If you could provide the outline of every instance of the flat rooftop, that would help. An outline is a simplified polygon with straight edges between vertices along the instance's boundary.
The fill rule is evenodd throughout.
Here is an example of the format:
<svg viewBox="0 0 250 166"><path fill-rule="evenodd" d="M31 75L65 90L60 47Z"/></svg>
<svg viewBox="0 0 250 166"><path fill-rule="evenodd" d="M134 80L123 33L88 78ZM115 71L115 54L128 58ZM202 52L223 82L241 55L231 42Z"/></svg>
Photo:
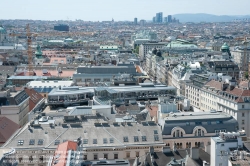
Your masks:
<svg viewBox="0 0 250 166"><path fill-rule="evenodd" d="M199 120L206 119L216 119L229 118L232 116L221 112L180 112L181 113L177 112L178 113L169 114L169 117L164 118L165 121L169 121L184 120L182 121L191 120L197 120L201 119Z"/></svg>

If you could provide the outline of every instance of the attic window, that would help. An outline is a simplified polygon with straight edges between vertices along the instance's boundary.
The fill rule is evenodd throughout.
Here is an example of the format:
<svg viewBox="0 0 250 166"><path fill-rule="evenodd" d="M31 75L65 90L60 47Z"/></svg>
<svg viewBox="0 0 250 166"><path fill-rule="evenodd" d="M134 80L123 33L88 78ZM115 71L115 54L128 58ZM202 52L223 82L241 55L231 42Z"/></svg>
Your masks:
<svg viewBox="0 0 250 166"><path fill-rule="evenodd" d="M83 139L83 144L88 144L88 139Z"/></svg>
<svg viewBox="0 0 250 166"><path fill-rule="evenodd" d="M108 143L107 138L103 138L103 144L107 144Z"/></svg>
<svg viewBox="0 0 250 166"><path fill-rule="evenodd" d="M147 141L146 136L142 136L142 141Z"/></svg>
<svg viewBox="0 0 250 166"><path fill-rule="evenodd" d="M128 137L126 136L124 137L123 138L124 142L129 142Z"/></svg>
<svg viewBox="0 0 250 166"><path fill-rule="evenodd" d="M93 139L93 144L97 144L97 139Z"/></svg>
<svg viewBox="0 0 250 166"><path fill-rule="evenodd" d="M159 136L158 135L154 135L154 139L155 141L159 141Z"/></svg>
<svg viewBox="0 0 250 166"><path fill-rule="evenodd" d="M24 144L24 140L18 140L18 145L23 145Z"/></svg>
<svg viewBox="0 0 250 166"><path fill-rule="evenodd" d="M60 144L60 140L55 140L54 145L59 145Z"/></svg>
<svg viewBox="0 0 250 166"><path fill-rule="evenodd" d="M134 142L139 142L139 137L138 136L134 136Z"/></svg>
<svg viewBox="0 0 250 166"><path fill-rule="evenodd" d="M30 145L34 145L35 143L35 139L30 139L29 144Z"/></svg>
<svg viewBox="0 0 250 166"><path fill-rule="evenodd" d="M43 139L39 139L38 141L38 145L43 145Z"/></svg>
<svg viewBox="0 0 250 166"><path fill-rule="evenodd" d="M110 138L110 143L114 143L114 139L112 138Z"/></svg>

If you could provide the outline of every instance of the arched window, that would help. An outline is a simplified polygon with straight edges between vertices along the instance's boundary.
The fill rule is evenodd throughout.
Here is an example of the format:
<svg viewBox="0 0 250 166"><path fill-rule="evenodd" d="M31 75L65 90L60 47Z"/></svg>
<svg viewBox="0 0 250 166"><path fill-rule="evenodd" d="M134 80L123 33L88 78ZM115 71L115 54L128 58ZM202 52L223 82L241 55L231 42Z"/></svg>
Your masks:
<svg viewBox="0 0 250 166"><path fill-rule="evenodd" d="M194 136L198 137L202 137L205 136L206 132L207 133L205 128L201 126L196 126L193 131Z"/></svg>

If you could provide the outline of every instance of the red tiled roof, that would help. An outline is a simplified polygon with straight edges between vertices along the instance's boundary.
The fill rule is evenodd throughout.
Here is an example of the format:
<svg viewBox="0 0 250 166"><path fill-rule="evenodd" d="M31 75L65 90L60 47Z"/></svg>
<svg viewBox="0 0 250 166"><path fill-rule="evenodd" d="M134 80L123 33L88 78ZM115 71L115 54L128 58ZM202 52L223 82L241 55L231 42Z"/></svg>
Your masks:
<svg viewBox="0 0 250 166"><path fill-rule="evenodd" d="M138 73L142 73L142 72L139 66L137 64L136 66L136 70Z"/></svg>
<svg viewBox="0 0 250 166"><path fill-rule="evenodd" d="M236 87L231 90L229 86L228 85L227 89L224 89L224 92L229 93L227 94L233 95L239 97L234 101L237 102L243 102L245 101L241 98L244 96L248 96L249 98L250 94L250 90L248 89L244 89L241 87ZM214 81L216 80L212 80L210 81L205 85L210 85L208 86L213 87L218 90L222 91L222 86L224 83L225 82ZM246 83L242 83L241 85L245 84Z"/></svg>
<svg viewBox="0 0 250 166"><path fill-rule="evenodd" d="M5 143L12 135L13 134L19 129L19 125L12 121L6 117L0 117L0 143Z"/></svg>
<svg viewBox="0 0 250 166"><path fill-rule="evenodd" d="M244 87L247 88L248 86L249 81L240 81L239 84L240 87Z"/></svg>
<svg viewBox="0 0 250 166"><path fill-rule="evenodd" d="M74 70L62 70L62 73L59 74L59 77L72 77L75 72ZM48 71L49 75L50 76L58 76L58 71L56 70L50 70ZM36 75L39 76L46 76L44 75L42 70L35 70Z"/></svg>
<svg viewBox="0 0 250 166"><path fill-rule="evenodd" d="M34 90L35 89L30 88L26 88L24 89L27 94L28 94L30 98L29 99L29 110L30 108L29 112L30 111L39 103L39 101L43 99L43 96Z"/></svg>
<svg viewBox="0 0 250 166"><path fill-rule="evenodd" d="M70 150L74 150L74 152L77 148L77 143L72 141L68 141L63 143L62 143L58 145L58 147L55 152L52 164L54 166L65 166L67 162L67 157L69 149Z"/></svg>
<svg viewBox="0 0 250 166"><path fill-rule="evenodd" d="M159 106L154 106L148 105L150 106L146 106L146 108L149 112L150 113L150 117L153 117L151 118L156 117L157 117L158 107Z"/></svg>

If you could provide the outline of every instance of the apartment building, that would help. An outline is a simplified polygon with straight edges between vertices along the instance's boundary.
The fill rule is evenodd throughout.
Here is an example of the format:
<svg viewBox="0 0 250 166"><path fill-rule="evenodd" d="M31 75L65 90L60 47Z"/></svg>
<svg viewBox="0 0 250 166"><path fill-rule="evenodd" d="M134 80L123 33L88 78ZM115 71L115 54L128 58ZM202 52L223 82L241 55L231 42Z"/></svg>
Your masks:
<svg viewBox="0 0 250 166"><path fill-rule="evenodd" d="M231 51L232 56L234 60L238 65L240 69L244 71L248 71L248 63L250 59L249 56L250 58L250 48L246 48L246 49L243 47L237 47L235 50Z"/></svg>
<svg viewBox="0 0 250 166"><path fill-rule="evenodd" d="M23 90L19 92L11 93L10 93L8 89L7 91L2 91L0 94L0 102L1 106L0 108L1 112L0 113L0 117L6 117L14 122L20 126L21 126L25 125L28 121L28 114L30 110L29 107L29 95Z"/></svg>
<svg viewBox="0 0 250 166"><path fill-rule="evenodd" d="M144 43L139 46L139 55L140 59L145 59L145 57L149 52L150 51L155 48L157 49L161 49L169 43L165 42L158 42L154 41L156 42L150 42Z"/></svg>
<svg viewBox="0 0 250 166"><path fill-rule="evenodd" d="M137 157L143 156L148 152L150 147L154 147L155 151L158 152L162 151L164 144L162 139L160 126L159 126L153 122L144 122L141 124L126 122L128 123L108 123L103 116L92 114L91 115L69 116L65 116L62 118L58 117L55 119L44 117L39 117L26 126L16 135L5 143L2 148L6 149L11 148L15 149L15 152L9 156L17 161L19 166L44 166L51 161L51 155L52 159L59 144L64 142L71 141L77 142L78 146L78 152L76 158L82 158L85 160L99 160L99 158L113 159L134 159Z"/></svg>
<svg viewBox="0 0 250 166"><path fill-rule="evenodd" d="M245 151L243 147L244 145L243 141L244 139L244 133L238 132L232 132L224 133L226 132L222 132L216 137L212 137L211 140L211 152L210 165L213 166L217 165L221 166L225 166L244 165L249 165L250 158L249 157L247 151Z"/></svg>
<svg viewBox="0 0 250 166"><path fill-rule="evenodd" d="M211 112L184 112L186 113L181 112L171 113L167 116L158 120L158 123L162 126L162 130L163 140L167 146L173 147L179 149L195 147L199 147L203 148L207 151L209 150L209 146L211 142L210 137L218 135L220 131L228 132L228 131L232 132L236 132L238 129L238 123L232 116L225 113L216 112L215 110Z"/></svg>

